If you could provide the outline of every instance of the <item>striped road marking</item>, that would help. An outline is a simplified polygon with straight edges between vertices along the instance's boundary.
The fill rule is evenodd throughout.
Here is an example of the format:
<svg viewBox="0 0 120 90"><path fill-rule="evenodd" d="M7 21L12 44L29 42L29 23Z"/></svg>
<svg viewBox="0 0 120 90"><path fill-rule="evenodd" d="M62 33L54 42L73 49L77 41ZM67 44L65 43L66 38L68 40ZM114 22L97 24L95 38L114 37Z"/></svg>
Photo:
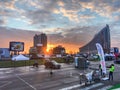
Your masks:
<svg viewBox="0 0 120 90"><path fill-rule="evenodd" d="M84 83L80 84L79 84L68 87L60 89L58 90L69 90L80 87L86 84Z"/></svg>
<svg viewBox="0 0 120 90"><path fill-rule="evenodd" d="M90 90L90 89L98 87L104 85L103 83L96 83L98 84L94 84L88 87L86 87L82 89L79 90Z"/></svg>
<svg viewBox="0 0 120 90"><path fill-rule="evenodd" d="M72 89L78 88L86 84L85 83L82 83L82 84L73 85L74 86L66 87L66 88L63 88L58 90L71 90ZM86 87L79 90L89 90L93 88L95 88L104 85L103 83L97 83L97 84L94 84L88 87ZM105 87L104 90L106 90L108 88L112 87L112 86ZM98 90L102 90L102 89L98 89ZM105 88L106 88L106 89Z"/></svg>
<svg viewBox="0 0 120 90"><path fill-rule="evenodd" d="M5 87L13 82L11 81L7 81L6 83L0 86L0 88Z"/></svg>
<svg viewBox="0 0 120 90"><path fill-rule="evenodd" d="M15 76L22 81L27 85L33 89L34 90L38 90L36 88L27 82L23 79L17 75Z"/></svg>

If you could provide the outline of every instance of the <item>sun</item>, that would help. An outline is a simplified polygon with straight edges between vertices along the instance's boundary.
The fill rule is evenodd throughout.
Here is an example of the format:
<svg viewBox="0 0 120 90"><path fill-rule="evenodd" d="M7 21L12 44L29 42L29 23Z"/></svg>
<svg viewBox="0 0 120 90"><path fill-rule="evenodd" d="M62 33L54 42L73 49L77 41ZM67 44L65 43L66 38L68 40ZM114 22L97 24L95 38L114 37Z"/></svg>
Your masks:
<svg viewBox="0 0 120 90"><path fill-rule="evenodd" d="M45 51L49 52L50 50L51 49L55 47L53 44L48 44L47 46L47 50Z"/></svg>

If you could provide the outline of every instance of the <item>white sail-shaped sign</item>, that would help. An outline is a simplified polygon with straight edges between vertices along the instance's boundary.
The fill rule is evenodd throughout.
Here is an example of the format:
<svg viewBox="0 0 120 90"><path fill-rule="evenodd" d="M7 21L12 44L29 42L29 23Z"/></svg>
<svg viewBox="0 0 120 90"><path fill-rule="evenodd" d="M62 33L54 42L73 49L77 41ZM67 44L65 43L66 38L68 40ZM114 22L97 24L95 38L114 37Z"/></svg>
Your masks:
<svg viewBox="0 0 120 90"><path fill-rule="evenodd" d="M98 43L96 43L96 45L99 57L100 57L100 62L102 70L103 73L106 74L106 66L105 61L104 54L102 46Z"/></svg>

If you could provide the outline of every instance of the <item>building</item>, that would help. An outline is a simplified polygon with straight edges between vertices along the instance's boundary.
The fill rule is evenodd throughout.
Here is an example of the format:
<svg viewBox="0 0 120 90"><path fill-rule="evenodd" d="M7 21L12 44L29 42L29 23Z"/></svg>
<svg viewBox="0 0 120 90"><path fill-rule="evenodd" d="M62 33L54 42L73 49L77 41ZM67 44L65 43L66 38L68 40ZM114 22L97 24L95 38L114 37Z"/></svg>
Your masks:
<svg viewBox="0 0 120 90"><path fill-rule="evenodd" d="M9 48L0 48L0 59L9 58L10 58L10 53Z"/></svg>
<svg viewBox="0 0 120 90"><path fill-rule="evenodd" d="M33 43L34 41L34 47L35 47L39 50L37 50L39 54L45 54L47 49L47 38L46 34L43 33L38 35L36 34L35 33L34 39Z"/></svg>
<svg viewBox="0 0 120 90"><path fill-rule="evenodd" d="M86 53L90 54L91 53L96 54L97 53L97 49L95 44L98 43L100 43L102 46L105 54L106 53L110 53L111 44L110 39L110 30L108 25L106 25L102 30L98 32L90 42L84 46L80 48L79 49L80 52L82 53Z"/></svg>
<svg viewBox="0 0 120 90"><path fill-rule="evenodd" d="M29 54L37 54L37 48L35 47L30 47L29 52Z"/></svg>
<svg viewBox="0 0 120 90"><path fill-rule="evenodd" d="M58 54L63 55L66 53L65 48L60 45L56 46L58 47L53 48L53 54L56 55Z"/></svg>

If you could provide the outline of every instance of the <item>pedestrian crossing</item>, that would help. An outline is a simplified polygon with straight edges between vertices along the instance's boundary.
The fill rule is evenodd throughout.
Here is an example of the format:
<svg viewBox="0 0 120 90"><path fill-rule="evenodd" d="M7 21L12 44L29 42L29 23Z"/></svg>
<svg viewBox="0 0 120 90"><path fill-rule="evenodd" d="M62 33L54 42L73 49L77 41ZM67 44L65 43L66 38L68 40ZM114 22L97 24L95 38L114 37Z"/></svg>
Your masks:
<svg viewBox="0 0 120 90"><path fill-rule="evenodd" d="M71 86L60 89L58 90L107 90L111 88L112 87L114 86L110 85L105 85L104 83L98 82L100 83L94 83L90 85L86 85L85 87L85 83L79 84L78 84Z"/></svg>

